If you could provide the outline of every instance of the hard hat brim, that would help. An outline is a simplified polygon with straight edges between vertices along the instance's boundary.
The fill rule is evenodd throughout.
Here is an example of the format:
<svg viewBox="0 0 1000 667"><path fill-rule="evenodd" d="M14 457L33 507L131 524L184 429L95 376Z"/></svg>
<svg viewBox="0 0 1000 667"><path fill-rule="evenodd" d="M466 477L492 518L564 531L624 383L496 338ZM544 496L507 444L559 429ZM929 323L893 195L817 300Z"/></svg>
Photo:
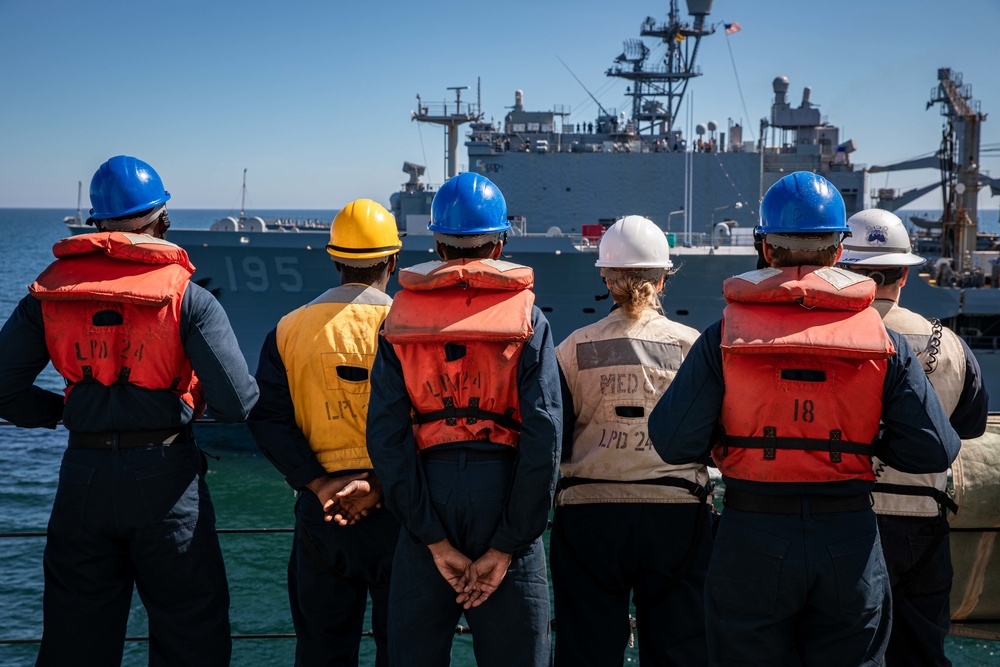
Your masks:
<svg viewBox="0 0 1000 667"><path fill-rule="evenodd" d="M669 260L665 262L640 262L627 264L619 262L603 261L597 260L594 266L600 268L607 268L624 270L631 269L653 269L658 268L665 269L669 269L673 267L673 262Z"/></svg>
<svg viewBox="0 0 1000 667"><path fill-rule="evenodd" d="M854 266L879 267L904 267L919 266L926 263L926 259L911 253L889 253L874 255L867 253L853 253L845 249L837 263Z"/></svg>

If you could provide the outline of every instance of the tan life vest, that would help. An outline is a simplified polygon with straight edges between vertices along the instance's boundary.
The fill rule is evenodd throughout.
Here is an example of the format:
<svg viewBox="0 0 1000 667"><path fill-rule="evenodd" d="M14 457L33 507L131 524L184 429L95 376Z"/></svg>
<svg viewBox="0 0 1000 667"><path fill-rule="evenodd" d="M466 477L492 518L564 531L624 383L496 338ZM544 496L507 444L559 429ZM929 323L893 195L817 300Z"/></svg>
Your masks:
<svg viewBox="0 0 1000 667"><path fill-rule="evenodd" d="M402 367L404 381L412 404L415 441L419 450L447 443L482 441L518 448L520 441L520 408L517 375L524 344L532 337L533 275L531 268L503 261L462 259L445 262L434 261L401 270L399 280L403 290L396 294L382 333L393 345Z"/></svg>
<svg viewBox="0 0 1000 667"><path fill-rule="evenodd" d="M283 317L277 325L276 336L277 347L286 371L296 422L322 466L329 472L372 468L366 445L366 423L370 392L370 375L376 352L379 329L389 310L392 299L381 291L364 285L348 284L329 290L312 301Z"/></svg>
<svg viewBox="0 0 1000 667"><path fill-rule="evenodd" d="M619 308L600 321L574 332L556 348L557 359L572 396L575 421L563 426L573 431L572 459L561 463L561 487L556 497L556 505L599 503L696 503L702 501L684 487L649 483L654 480L679 480L707 488L710 480L704 464L669 465L661 459L650 441L647 423L650 413L672 380L699 333L692 328L673 322L649 308L635 320L629 320ZM579 479L610 481L567 485Z"/></svg>
<svg viewBox="0 0 1000 667"><path fill-rule="evenodd" d="M888 300L877 300L873 305L882 315L885 326L903 336L916 354L943 407L945 414L950 415L957 406L964 386L966 366L964 350L957 335L937 321L931 321ZM873 464L876 476L876 484L873 495L876 514L933 517L940 513L939 503L947 505L952 503L947 497L947 472L920 474L902 473L874 457Z"/></svg>

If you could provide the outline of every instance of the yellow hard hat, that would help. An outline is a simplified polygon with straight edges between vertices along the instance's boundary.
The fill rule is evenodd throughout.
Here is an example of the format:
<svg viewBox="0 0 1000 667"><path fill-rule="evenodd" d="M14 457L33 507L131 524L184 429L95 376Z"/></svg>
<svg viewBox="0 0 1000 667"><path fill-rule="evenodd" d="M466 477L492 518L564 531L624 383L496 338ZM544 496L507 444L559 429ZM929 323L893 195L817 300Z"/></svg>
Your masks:
<svg viewBox="0 0 1000 667"><path fill-rule="evenodd" d="M359 199L349 203L339 211L331 226L330 241L326 247L330 255L343 263L370 265L383 258L397 253L402 247L401 236L398 231L394 217L381 205L371 199Z"/></svg>

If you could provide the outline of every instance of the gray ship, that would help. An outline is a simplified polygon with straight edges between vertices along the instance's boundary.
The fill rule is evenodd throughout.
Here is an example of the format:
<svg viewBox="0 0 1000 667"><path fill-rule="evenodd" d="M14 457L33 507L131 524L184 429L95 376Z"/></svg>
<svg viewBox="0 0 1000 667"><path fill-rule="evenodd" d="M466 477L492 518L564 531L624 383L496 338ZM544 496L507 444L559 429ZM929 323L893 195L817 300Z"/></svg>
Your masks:
<svg viewBox="0 0 1000 667"><path fill-rule="evenodd" d="M806 86L797 107L789 99L789 80L780 76L773 81L774 100L755 141L747 141L742 126L730 123L723 131L715 122L681 131L678 122L687 86L702 74L696 65L699 41L712 36L721 25L708 23L712 0L688 0L686 18L679 13L677 0L671 0L666 22L644 19L638 39L630 39L605 74L629 80L627 112L601 108L594 122L570 122L568 108L529 112L519 90L501 127L485 121L478 102L462 101L463 87L454 87L454 102L431 104L420 99L412 120L446 126L448 176L457 172L458 145L465 127L469 170L484 174L500 186L507 202L513 229L505 252L511 260L534 267L536 302L550 320L556 340L608 313L610 305L594 264L601 233L619 216L636 213L651 218L668 235L677 272L667 286L663 307L670 318L701 330L721 317L721 282L727 277L753 269L758 261L751 241L762 193L782 176L801 169L821 173L843 194L849 215L865 207L867 173L851 162L855 142L841 138L839 128L824 121ZM929 105L940 104L950 139L945 174L945 213L937 237L937 255L920 279L911 279L903 293L903 304L929 317L937 317L966 337L975 349L997 407L1000 403L1000 296L997 252L976 249L976 195L987 179L978 173L979 125L985 118L960 75L943 69ZM218 221L210 230L171 229L169 239L185 247L197 269L195 281L213 291L226 309L251 367L255 366L264 337L283 314L321 294L336 279L326 247L329 224L292 225L241 214ZM436 186L422 182L423 166L404 163L409 180L390 200L399 228L407 232L400 261L404 267L435 257L433 240L426 227ZM882 207L895 209L916 198L916 194L883 190L871 195ZM667 54L653 63L645 40L659 40ZM909 168L915 165L893 165L869 171Z"/></svg>

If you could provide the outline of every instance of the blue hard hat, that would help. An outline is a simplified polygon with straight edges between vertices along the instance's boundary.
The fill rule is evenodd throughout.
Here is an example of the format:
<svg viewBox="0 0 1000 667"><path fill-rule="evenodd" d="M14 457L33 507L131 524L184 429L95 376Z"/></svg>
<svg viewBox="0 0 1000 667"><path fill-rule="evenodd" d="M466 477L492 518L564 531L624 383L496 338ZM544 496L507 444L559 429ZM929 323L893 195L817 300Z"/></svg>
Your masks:
<svg viewBox="0 0 1000 667"><path fill-rule="evenodd" d="M474 173L465 172L458 175L445 182L434 196L431 207L431 220L427 228L432 232L456 236L475 235L506 232L510 228L505 200L498 187L485 177Z"/></svg>
<svg viewBox="0 0 1000 667"><path fill-rule="evenodd" d="M847 224L844 200L837 188L825 178L812 172L798 171L783 177L768 189L762 200L760 210L760 223L755 230L756 234L778 233L782 234L851 232Z"/></svg>
<svg viewBox="0 0 1000 667"><path fill-rule="evenodd" d="M148 164L134 157L119 155L111 158L101 165L93 176L90 187L90 195L92 207L90 217L96 220L119 218L142 212L165 203L170 197L156 171Z"/></svg>

